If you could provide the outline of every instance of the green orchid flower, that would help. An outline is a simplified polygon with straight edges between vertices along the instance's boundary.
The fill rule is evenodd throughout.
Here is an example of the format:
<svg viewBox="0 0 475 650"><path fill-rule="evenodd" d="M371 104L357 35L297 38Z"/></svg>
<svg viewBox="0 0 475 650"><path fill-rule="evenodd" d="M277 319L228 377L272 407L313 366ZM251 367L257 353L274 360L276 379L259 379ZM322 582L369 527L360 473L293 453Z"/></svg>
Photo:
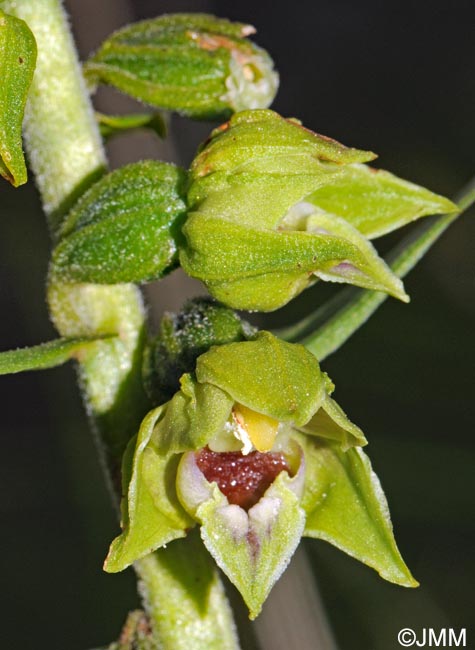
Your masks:
<svg viewBox="0 0 475 650"><path fill-rule="evenodd" d="M180 389L168 403L158 406L145 417L137 436L128 447L123 464L124 498L122 506L122 534L113 541L104 567L108 572L119 572L139 558L185 535L198 524L203 542L219 566L240 591L254 619L273 585L283 572L303 535L325 539L378 571L386 579L404 586L417 586L400 555L394 540L385 497L367 458L359 447L367 443L363 432L350 421L331 396L334 386L320 369L317 360L303 346L283 342L268 332L261 332L247 340L213 347L197 358L195 374L183 374Z"/></svg>
<svg viewBox="0 0 475 650"><path fill-rule="evenodd" d="M424 215L457 211L455 205L447 199L383 171L376 171L363 164L374 159L375 154L346 147L335 141L304 128L298 121L285 119L269 109L240 112L213 132L192 163L188 195L189 211L183 230L186 240L180 254L180 262L187 273L203 281L212 295L225 304L238 309L270 311L282 306L319 279L346 283L387 293L404 301L409 301L401 282L378 255L369 240Z"/></svg>

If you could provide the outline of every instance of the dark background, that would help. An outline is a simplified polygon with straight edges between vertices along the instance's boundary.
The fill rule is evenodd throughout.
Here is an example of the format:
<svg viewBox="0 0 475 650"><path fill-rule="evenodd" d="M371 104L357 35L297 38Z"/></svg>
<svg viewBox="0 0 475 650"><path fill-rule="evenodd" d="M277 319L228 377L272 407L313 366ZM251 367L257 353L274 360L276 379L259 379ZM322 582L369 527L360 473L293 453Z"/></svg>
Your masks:
<svg viewBox="0 0 475 650"><path fill-rule="evenodd" d="M310 541L306 544L337 642L342 650L391 650L399 647L395 638L399 628L468 628L468 647L475 647L473 583L475 579L474 468L474 328L475 230L472 213L455 224L405 282L412 301L408 307L389 300L365 327L323 365L337 385L336 397L371 440L368 451L388 497L398 543L421 588L409 591L384 582L369 570L322 542ZM69 1L83 55L126 18L139 19L167 11L205 11L254 24L258 29L257 42L271 52L281 76L281 87L274 108L285 115L300 117L307 126L347 144L381 153L378 165L450 197L469 180L475 169L473 2L396 2L320 0L295 2L182 2L96 2ZM103 557L117 528L75 384L72 366L48 371L0 378L1 406L0 506L2 517L0 560L2 625L0 648L16 650L85 650L116 639L127 611L137 605L132 572L108 577L101 569ZM0 187L0 349L37 343L55 336L47 316L44 291L49 241L33 183L14 191L3 182ZM185 165L209 127L173 118L173 155ZM267 319L267 326L288 322L322 298L319 288L301 296L293 305ZM172 285L173 295L158 298L160 310L180 299ZM376 244L383 250L391 243L382 239Z"/></svg>

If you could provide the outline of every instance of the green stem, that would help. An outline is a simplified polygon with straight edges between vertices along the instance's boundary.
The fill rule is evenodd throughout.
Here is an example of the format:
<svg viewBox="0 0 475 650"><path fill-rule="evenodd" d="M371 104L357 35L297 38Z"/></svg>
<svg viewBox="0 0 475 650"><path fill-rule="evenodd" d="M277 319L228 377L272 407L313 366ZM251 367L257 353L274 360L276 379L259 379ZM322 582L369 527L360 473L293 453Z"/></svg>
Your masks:
<svg viewBox="0 0 475 650"><path fill-rule="evenodd" d="M276 335L289 341L302 343L321 361L341 347L369 318L387 298L387 293L348 288L341 291L332 299L323 305L313 313L296 324L277 331ZM391 268L402 279L418 262L454 220L463 212L469 209L475 201L475 178L456 198L460 212L426 219L395 247L388 257Z"/></svg>
<svg viewBox="0 0 475 650"><path fill-rule="evenodd" d="M210 563L209 555L199 537L198 531L195 530L184 539L177 540L136 563L141 576L140 591L148 607L150 616L160 630L160 638L164 649L183 650L236 650L239 646L231 611L226 599L216 566Z"/></svg>
<svg viewBox="0 0 475 650"><path fill-rule="evenodd" d="M69 205L106 169L105 156L65 15L60 0L6 0L1 7L27 22L37 41L38 61L26 113L25 144L53 237ZM63 337L90 337L114 334L119 336L92 344L79 363L80 382L109 481L114 494L118 493L118 470L122 453L148 407L141 383L141 361L145 335L145 320L141 294L135 285L49 284L48 295L51 317ZM165 650L178 650L183 647L183 627L185 620L176 613L186 616L186 647L234 650L239 649L228 604L211 558L202 554L196 569L197 552L190 540L190 550L181 551L179 566L175 559L189 539L176 548L172 545L137 563L135 567L140 579L157 646ZM187 576L192 575L195 583L208 577L207 606L206 612L195 603ZM174 600L179 593L179 603Z"/></svg>

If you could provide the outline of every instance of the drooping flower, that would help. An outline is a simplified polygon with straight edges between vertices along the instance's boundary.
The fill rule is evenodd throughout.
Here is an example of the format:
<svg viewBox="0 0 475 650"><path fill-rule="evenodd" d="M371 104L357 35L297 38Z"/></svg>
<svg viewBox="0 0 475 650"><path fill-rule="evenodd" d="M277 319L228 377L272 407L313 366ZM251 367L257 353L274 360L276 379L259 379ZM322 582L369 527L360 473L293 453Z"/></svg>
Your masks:
<svg viewBox="0 0 475 650"><path fill-rule="evenodd" d="M187 534L190 528L199 524L203 542L219 566L240 591L254 619L272 587L288 563L302 535L323 538L377 570L384 578L406 586L416 586L396 547L383 492L360 446L367 443L363 434L348 418L332 398L333 384L319 368L317 360L302 346L283 342L267 332L260 332L247 340L213 347L197 359L195 373L182 375L180 390L166 403L149 412L124 458L124 484L127 496L123 504L123 533L113 542L105 565L106 571L120 571L135 560Z"/></svg>

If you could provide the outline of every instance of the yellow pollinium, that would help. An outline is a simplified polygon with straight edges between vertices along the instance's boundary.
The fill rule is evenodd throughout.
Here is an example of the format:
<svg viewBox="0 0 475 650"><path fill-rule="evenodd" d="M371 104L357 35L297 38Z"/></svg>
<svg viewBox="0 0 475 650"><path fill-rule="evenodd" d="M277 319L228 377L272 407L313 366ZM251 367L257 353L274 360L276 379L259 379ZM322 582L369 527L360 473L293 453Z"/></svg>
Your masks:
<svg viewBox="0 0 475 650"><path fill-rule="evenodd" d="M246 432L254 447L261 452L266 452L271 450L274 444L278 429L279 421L267 416L252 410L245 406L237 403L233 409L235 418L239 424Z"/></svg>

